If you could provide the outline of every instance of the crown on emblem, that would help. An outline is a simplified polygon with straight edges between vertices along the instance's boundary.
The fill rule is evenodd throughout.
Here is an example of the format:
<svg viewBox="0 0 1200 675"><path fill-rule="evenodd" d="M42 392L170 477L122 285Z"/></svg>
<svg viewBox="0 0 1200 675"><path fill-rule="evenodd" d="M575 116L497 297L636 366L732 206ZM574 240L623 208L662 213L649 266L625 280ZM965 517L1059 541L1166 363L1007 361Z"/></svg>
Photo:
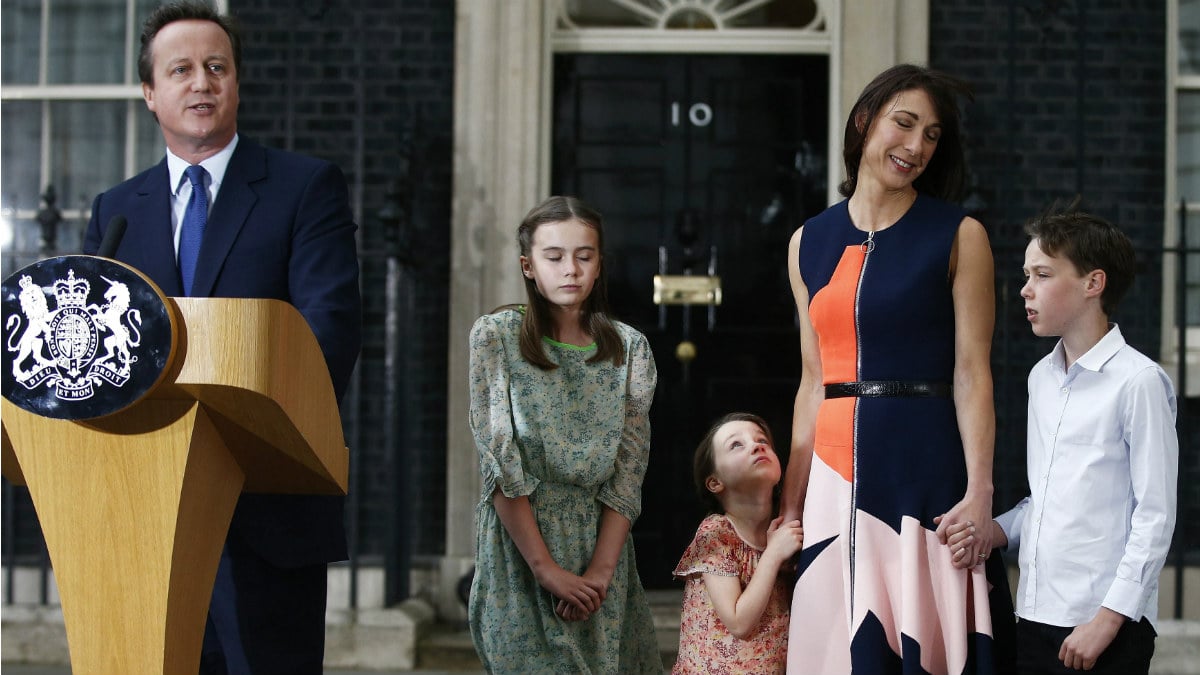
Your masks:
<svg viewBox="0 0 1200 675"><path fill-rule="evenodd" d="M66 280L60 279L55 282L54 289L57 305L60 309L66 307L84 307L86 303L90 288L90 283L85 279L77 279L72 268Z"/></svg>

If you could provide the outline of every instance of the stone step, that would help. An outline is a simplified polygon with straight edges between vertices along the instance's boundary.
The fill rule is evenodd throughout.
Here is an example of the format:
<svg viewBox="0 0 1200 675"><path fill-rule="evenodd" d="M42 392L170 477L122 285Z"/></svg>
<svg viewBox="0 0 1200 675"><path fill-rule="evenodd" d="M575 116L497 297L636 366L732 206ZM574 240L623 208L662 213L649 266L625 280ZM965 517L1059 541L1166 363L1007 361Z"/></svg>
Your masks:
<svg viewBox="0 0 1200 675"><path fill-rule="evenodd" d="M476 654L468 627L436 622L429 626L417 643L416 652L416 667L420 669L450 671L479 672L483 668ZM673 666L677 654L682 593L678 591L647 591L654 621L657 640L666 672Z"/></svg>
<svg viewBox="0 0 1200 675"><path fill-rule="evenodd" d="M433 623L418 641L416 659L418 668L451 671L483 672L467 627ZM1200 675L1200 622L1163 620L1159 622L1159 635L1150 671L1152 675ZM669 672L677 653L681 598L681 591L647 591L665 671Z"/></svg>
<svg viewBox="0 0 1200 675"><path fill-rule="evenodd" d="M418 641L416 649L416 668L426 670L463 671L481 671L482 667L474 648L470 634L466 628L437 622Z"/></svg>
<svg viewBox="0 0 1200 675"><path fill-rule="evenodd" d="M409 600L392 609L351 611L333 610L327 614L326 647L326 666L329 672L350 670L408 672L414 667L426 672L435 671L479 674L482 670L466 627L437 621L432 607L420 600ZM4 608L0 622L1 641L0 660L7 671L10 664L32 664L49 669L45 673L66 673L69 658L61 610L57 605L9 605ZM1159 633L1150 670L1151 675L1200 675L1200 621L1164 620L1158 624ZM665 668L673 665L677 650L681 593L669 591L648 592L657 636Z"/></svg>

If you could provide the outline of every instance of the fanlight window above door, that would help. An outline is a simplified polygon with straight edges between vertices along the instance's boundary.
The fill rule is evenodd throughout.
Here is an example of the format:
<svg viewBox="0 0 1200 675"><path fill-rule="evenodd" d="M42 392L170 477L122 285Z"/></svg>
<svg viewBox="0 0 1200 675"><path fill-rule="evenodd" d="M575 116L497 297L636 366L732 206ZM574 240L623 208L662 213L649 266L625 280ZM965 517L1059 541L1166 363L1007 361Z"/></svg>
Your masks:
<svg viewBox="0 0 1200 675"><path fill-rule="evenodd" d="M825 27L824 3L814 0L558 0L557 27L560 31L585 30L589 28L671 30L714 30L718 31L776 29L814 31L823 31Z"/></svg>

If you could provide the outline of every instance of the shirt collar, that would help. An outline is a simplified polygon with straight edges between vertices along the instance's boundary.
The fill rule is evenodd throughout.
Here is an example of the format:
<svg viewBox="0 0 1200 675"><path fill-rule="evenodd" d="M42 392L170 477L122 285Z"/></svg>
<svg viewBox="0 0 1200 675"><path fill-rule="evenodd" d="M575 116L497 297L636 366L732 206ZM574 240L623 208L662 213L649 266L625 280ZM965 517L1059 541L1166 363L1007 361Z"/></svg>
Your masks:
<svg viewBox="0 0 1200 675"><path fill-rule="evenodd" d="M1090 349L1076 361L1076 365L1082 368L1096 372L1100 372L1104 365L1127 344L1117 324L1112 323L1108 332ZM1061 372L1064 370L1065 356L1065 349L1061 338L1053 351L1051 357L1051 364Z"/></svg>
<svg viewBox="0 0 1200 675"><path fill-rule="evenodd" d="M232 155L238 143L239 137L235 132L233 139L219 152L199 163L206 171L210 177L209 186L220 186ZM169 183L173 196L177 196L184 179L184 171L190 164L167 149L166 154L169 176Z"/></svg>

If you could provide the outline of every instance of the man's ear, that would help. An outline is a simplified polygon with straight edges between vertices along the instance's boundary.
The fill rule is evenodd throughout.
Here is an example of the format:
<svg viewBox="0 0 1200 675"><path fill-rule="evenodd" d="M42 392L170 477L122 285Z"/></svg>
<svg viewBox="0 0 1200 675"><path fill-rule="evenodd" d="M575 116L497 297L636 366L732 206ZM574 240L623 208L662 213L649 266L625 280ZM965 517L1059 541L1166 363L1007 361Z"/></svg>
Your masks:
<svg viewBox="0 0 1200 675"><path fill-rule="evenodd" d="M141 87L142 87L143 98L148 109L152 112L156 112L156 103L154 99L154 90L153 86L147 83L142 83Z"/></svg>

